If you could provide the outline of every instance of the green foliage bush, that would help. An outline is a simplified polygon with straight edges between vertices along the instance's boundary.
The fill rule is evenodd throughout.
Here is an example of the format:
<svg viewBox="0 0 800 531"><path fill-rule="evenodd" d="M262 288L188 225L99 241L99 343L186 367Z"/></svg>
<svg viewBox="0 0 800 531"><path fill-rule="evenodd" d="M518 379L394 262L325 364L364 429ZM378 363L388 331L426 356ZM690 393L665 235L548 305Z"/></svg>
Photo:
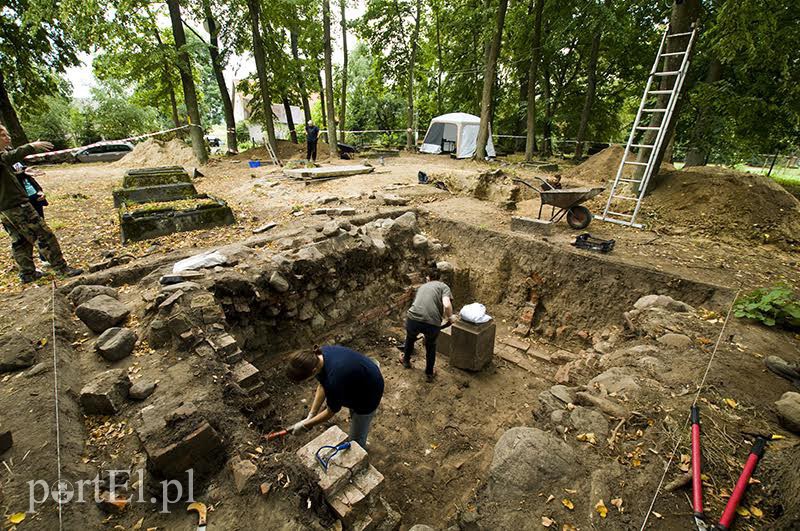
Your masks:
<svg viewBox="0 0 800 531"><path fill-rule="evenodd" d="M737 317L743 317L756 320L768 326L778 326L786 328L800 328L800 299L789 286L780 284L767 288L760 288L738 299L734 307L734 312Z"/></svg>

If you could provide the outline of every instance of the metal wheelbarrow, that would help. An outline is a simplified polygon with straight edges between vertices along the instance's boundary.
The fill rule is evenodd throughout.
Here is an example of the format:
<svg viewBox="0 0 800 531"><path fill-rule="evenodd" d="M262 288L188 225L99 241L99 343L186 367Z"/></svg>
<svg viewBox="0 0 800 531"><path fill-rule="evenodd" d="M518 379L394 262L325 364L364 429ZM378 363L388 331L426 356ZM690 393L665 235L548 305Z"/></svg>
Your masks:
<svg viewBox="0 0 800 531"><path fill-rule="evenodd" d="M604 187L560 189L555 188L540 177L535 177L543 184L541 189L521 179L514 178L513 181L524 185L538 192L540 196L540 206L537 218L542 220L542 210L545 205L552 206L550 222L557 222L565 216L570 227L577 230L583 229L589 225L592 219L592 215L588 208L580 204L598 195L604 191Z"/></svg>

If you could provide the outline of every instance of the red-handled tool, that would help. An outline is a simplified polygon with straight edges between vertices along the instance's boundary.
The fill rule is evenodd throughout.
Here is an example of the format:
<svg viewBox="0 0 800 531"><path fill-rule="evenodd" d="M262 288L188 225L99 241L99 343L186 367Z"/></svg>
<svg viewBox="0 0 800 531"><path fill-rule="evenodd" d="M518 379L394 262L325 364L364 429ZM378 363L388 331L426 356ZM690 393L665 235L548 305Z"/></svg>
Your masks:
<svg viewBox="0 0 800 531"><path fill-rule="evenodd" d="M766 449L767 439L760 436L756 438L747 460L730 498L724 510L722 517L716 526L710 526L706 523L703 506L702 485L702 456L700 438L700 416L698 406L692 405L691 412L692 488L693 492L692 500L694 517L696 526L699 531L709 531L713 529L723 531L727 531L735 518L737 509L749 485L749 481Z"/></svg>
<svg viewBox="0 0 800 531"><path fill-rule="evenodd" d="M702 457L700 442L700 424L699 409L695 404L691 408L691 420L692 424L691 431L691 447L693 507L694 515L698 529L702 529L705 524L704 518L705 518L703 505L701 461Z"/></svg>
<svg viewBox="0 0 800 531"><path fill-rule="evenodd" d="M767 440L762 437L758 437L753 445L743 470L738 480L731 496L725 508L722 516L718 525L721 530L725 530L729 529L736 515L736 510L749 485L749 481L756 468L759 461L763 456L766 446Z"/></svg>
<svg viewBox="0 0 800 531"><path fill-rule="evenodd" d="M289 430L285 429L281 430L269 433L266 437L268 441L272 441L286 436L289 434Z"/></svg>

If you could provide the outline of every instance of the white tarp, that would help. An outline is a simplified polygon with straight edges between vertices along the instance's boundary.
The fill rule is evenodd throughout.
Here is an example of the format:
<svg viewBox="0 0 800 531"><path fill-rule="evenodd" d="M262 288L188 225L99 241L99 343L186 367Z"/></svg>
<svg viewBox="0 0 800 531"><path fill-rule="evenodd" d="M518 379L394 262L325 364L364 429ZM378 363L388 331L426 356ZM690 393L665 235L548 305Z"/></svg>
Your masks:
<svg viewBox="0 0 800 531"><path fill-rule="evenodd" d="M462 113L450 113L433 118L419 152L431 154L438 154L444 151L455 153L456 158L469 158L475 155L480 120L478 116ZM492 157L496 156L491 136L491 126L486 148L487 156Z"/></svg>

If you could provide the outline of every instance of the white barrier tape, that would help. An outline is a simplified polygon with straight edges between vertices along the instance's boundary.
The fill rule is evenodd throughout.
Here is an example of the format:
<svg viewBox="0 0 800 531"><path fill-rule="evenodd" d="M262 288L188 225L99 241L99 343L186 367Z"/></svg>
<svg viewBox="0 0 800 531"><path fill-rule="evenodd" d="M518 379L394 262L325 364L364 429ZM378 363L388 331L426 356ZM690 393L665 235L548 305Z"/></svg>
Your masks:
<svg viewBox="0 0 800 531"><path fill-rule="evenodd" d="M193 124L187 124L187 125L137 136L129 137L117 140L110 140L102 141L87 145L74 148L64 149L29 155L24 159L30 161L35 161L44 159L48 156L77 152L86 148L111 144L121 142L137 141L142 139L164 134L193 127L200 127Z"/></svg>

